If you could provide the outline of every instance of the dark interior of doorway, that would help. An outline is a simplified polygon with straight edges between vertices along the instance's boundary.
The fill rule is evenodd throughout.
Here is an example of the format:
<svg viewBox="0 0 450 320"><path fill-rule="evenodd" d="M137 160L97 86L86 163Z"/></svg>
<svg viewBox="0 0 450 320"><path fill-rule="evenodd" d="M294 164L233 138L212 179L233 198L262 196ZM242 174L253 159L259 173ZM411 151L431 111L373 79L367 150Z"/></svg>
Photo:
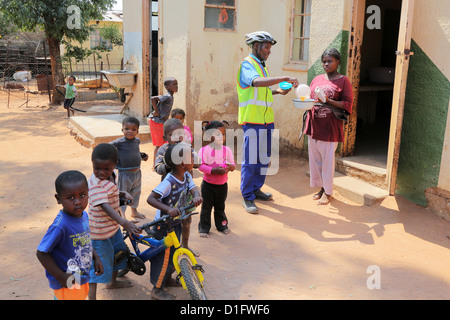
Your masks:
<svg viewBox="0 0 450 320"><path fill-rule="evenodd" d="M152 20L151 24L152 24L151 28L152 32L151 39L151 45L152 59L151 66L152 68L151 73L152 81L151 96L158 95L158 85L159 77L158 60L159 62L158 55L159 47L158 24L158 1L152 0Z"/></svg>
<svg viewBox="0 0 450 320"><path fill-rule="evenodd" d="M158 95L158 73L159 75L158 68L158 31L152 31L152 83L151 96Z"/></svg>
<svg viewBox="0 0 450 320"><path fill-rule="evenodd" d="M355 151L355 156L364 159L381 168L386 168L392 106L394 74L396 59L395 51L397 50L398 36L402 0L368 0L366 6L375 5L380 8L381 22L379 29L370 29L365 25L361 55L360 85L358 102L357 127ZM365 22L371 16L370 12L366 17Z"/></svg>

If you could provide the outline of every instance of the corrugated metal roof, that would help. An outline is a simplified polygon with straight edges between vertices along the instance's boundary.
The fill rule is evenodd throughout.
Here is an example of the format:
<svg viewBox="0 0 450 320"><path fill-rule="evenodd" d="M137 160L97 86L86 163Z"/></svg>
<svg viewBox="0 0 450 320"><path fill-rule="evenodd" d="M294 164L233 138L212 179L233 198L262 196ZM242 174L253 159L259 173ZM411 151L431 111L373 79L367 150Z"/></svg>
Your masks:
<svg viewBox="0 0 450 320"><path fill-rule="evenodd" d="M103 19L100 21L106 21L119 22L123 22L123 12L118 10L114 10L116 11L108 11L103 15Z"/></svg>

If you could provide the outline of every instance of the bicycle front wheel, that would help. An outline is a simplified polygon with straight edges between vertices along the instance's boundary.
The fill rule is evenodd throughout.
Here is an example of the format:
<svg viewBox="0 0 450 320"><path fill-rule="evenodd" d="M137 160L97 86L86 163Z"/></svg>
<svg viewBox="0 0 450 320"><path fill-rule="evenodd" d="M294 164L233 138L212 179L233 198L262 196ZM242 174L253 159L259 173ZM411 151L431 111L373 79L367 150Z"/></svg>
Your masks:
<svg viewBox="0 0 450 320"><path fill-rule="evenodd" d="M190 261L188 258L182 258L179 262L181 275L182 275L186 284L187 290L192 300L207 300L205 293L195 271L194 270Z"/></svg>

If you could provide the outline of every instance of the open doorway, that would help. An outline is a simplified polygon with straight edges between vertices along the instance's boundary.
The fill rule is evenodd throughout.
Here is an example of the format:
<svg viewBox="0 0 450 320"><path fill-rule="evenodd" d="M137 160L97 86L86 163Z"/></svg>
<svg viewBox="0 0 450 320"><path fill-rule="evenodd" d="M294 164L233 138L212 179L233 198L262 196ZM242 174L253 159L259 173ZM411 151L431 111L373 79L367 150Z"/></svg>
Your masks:
<svg viewBox="0 0 450 320"><path fill-rule="evenodd" d="M388 149L393 96L394 79L396 62L396 54L400 22L402 0L366 0L366 8L372 5L380 7L381 28L370 29L366 26L364 32L361 53L360 79L357 106L357 123L354 156L368 160L377 167L386 168ZM365 22L371 14L366 14Z"/></svg>

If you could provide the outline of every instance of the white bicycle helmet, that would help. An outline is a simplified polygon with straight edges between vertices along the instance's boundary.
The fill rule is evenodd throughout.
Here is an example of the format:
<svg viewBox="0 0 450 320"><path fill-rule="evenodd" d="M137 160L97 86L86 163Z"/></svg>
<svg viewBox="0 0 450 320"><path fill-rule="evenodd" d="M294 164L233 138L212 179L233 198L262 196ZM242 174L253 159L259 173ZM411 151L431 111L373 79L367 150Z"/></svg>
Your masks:
<svg viewBox="0 0 450 320"><path fill-rule="evenodd" d="M273 45L275 45L277 42L272 36L270 33L263 31L258 31L248 34L245 35L247 45L250 46L252 46L254 42L269 42Z"/></svg>

